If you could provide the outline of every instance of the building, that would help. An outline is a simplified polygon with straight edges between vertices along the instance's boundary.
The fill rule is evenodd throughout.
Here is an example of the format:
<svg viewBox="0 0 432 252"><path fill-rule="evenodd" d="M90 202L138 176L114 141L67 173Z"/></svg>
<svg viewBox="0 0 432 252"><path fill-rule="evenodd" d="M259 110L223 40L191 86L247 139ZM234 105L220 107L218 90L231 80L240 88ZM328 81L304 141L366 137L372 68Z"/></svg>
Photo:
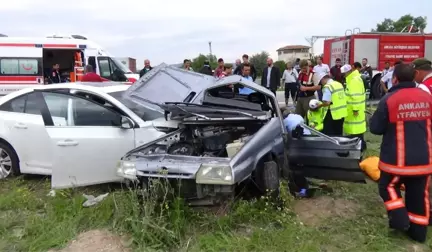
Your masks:
<svg viewBox="0 0 432 252"><path fill-rule="evenodd" d="M278 60L281 61L289 62L290 61L294 61L298 58L303 59L309 59L310 57L310 46L298 45L288 45L277 50L278 54Z"/></svg>

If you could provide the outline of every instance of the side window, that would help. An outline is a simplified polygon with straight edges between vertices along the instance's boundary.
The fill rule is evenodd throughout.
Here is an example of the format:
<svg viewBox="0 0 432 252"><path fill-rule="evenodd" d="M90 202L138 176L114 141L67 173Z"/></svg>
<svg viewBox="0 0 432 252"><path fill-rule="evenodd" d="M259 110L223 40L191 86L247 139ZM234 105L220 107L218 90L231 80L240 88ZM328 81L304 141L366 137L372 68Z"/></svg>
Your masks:
<svg viewBox="0 0 432 252"><path fill-rule="evenodd" d="M0 58L0 74L3 75L26 76L38 76L42 74L42 67L40 58Z"/></svg>
<svg viewBox="0 0 432 252"><path fill-rule="evenodd" d="M55 93L43 93L43 95L45 102L46 103L54 124L56 126L65 126L70 125L71 121L68 121L68 111L69 97L70 96L61 94Z"/></svg>
<svg viewBox="0 0 432 252"><path fill-rule="evenodd" d="M91 101L78 97L64 94L54 93L44 93L44 96L54 122L55 126L61 126L65 125L70 126L108 126L121 127L121 115L103 106L104 100L95 100ZM68 122L62 125L62 121ZM68 113L68 106L70 109L70 113Z"/></svg>
<svg viewBox="0 0 432 252"><path fill-rule="evenodd" d="M38 115L41 115L40 109L40 105L35 93L31 93L31 94L21 96L14 99L2 105L0 108L1 111L6 111L11 112L22 113Z"/></svg>
<svg viewBox="0 0 432 252"><path fill-rule="evenodd" d="M107 79L111 79L112 77L113 70L111 67L110 62L108 58L99 57L98 60L99 69L100 73L100 76Z"/></svg>

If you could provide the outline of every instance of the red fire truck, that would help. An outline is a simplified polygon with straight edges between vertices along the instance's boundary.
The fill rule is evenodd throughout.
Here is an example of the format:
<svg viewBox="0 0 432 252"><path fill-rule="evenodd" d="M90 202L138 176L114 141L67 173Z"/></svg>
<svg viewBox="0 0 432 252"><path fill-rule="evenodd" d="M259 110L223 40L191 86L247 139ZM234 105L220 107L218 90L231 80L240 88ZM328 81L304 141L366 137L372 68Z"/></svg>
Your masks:
<svg viewBox="0 0 432 252"><path fill-rule="evenodd" d="M335 64L335 59L340 58L343 64L356 62L361 62L363 58L368 58L368 63L375 71L370 83L371 98L378 98L382 95L380 82L381 76L381 72L384 68L385 61L392 63L402 58L406 62L410 62L415 59L421 57L432 59L432 34L395 33L356 32L340 37L325 40L324 45L323 62L327 64L331 67Z"/></svg>

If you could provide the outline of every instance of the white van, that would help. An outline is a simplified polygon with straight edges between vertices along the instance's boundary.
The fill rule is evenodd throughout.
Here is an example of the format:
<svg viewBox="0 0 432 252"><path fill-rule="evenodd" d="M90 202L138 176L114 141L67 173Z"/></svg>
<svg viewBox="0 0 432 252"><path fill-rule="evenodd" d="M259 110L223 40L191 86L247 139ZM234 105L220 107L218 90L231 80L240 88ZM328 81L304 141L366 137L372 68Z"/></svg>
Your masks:
<svg viewBox="0 0 432 252"><path fill-rule="evenodd" d="M49 84L53 65L59 63L61 76L66 80L73 74L76 66L76 56L79 55L83 66L88 64L92 65L97 74L104 78L109 80L127 84L133 84L139 77L139 75L130 71L126 66L112 56L95 43L80 35L62 36L55 35L44 38L16 37L9 37L0 34L0 95L4 95L14 91L35 85Z"/></svg>

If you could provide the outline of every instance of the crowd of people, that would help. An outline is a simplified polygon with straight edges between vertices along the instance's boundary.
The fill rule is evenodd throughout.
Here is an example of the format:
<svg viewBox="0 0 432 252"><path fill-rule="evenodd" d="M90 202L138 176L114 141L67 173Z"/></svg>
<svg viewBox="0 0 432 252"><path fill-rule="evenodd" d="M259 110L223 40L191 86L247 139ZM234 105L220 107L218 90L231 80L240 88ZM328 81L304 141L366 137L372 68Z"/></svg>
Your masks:
<svg viewBox="0 0 432 252"><path fill-rule="evenodd" d="M382 89L385 93L370 121L369 129L372 134L382 135L379 162L379 193L384 202L388 215L390 228L406 233L412 239L419 242L426 242L427 226L432 224L431 205L429 193L432 168L432 62L424 58L420 58L408 63L398 59L392 66L388 61L381 77ZM274 93L282 83L285 88L285 103L291 98L295 106L295 111L284 111L284 122L289 132L298 135L312 133L300 126L304 124L329 136L342 136L362 139L362 152L366 149L364 134L366 130L366 92L365 81L372 78L372 69L365 58L360 62L342 65L341 59L336 59L335 64L332 68L322 62L322 58L317 58L317 63L314 67L310 60L298 60L287 63L286 68L281 75L279 68L273 66L273 60L269 58L261 76L261 85ZM208 61L199 72L221 78L234 74L240 75L254 82L257 76L256 68L250 64L248 55L243 55L243 62L237 60L235 66L224 63L223 59L218 59L218 66L213 72ZM308 196L308 181L299 173L292 179L297 188L297 195ZM190 61L185 59L183 69L191 70ZM238 91L247 94L254 90L246 89ZM405 199L402 198L401 187L405 189Z"/></svg>

